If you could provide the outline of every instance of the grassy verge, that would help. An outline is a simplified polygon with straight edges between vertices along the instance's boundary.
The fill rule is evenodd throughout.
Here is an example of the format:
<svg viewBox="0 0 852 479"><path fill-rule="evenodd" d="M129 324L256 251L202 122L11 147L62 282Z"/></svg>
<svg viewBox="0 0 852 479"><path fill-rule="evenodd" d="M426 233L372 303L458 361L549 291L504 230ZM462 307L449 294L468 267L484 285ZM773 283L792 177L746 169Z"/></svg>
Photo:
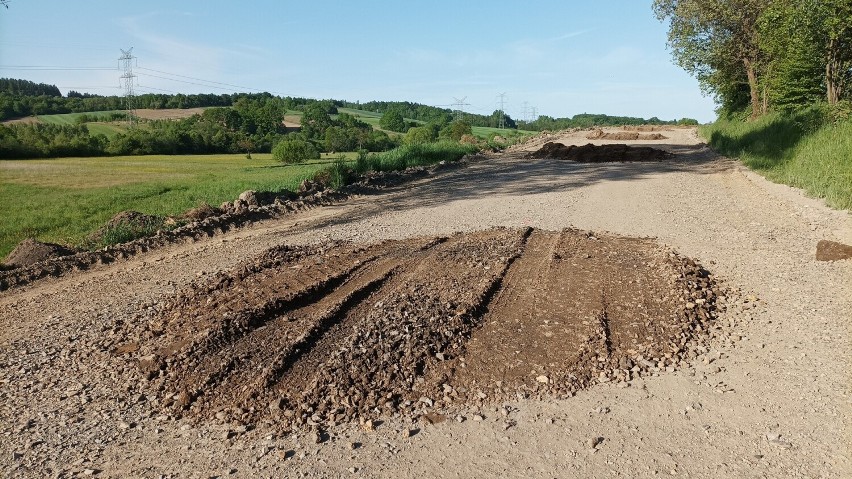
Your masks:
<svg viewBox="0 0 852 479"><path fill-rule="evenodd" d="M371 154L356 161L356 170L360 173L371 170L376 171L395 171L414 166L425 166L437 163L441 161L457 161L467 154L478 152L478 147L474 145L467 145L454 142L443 141L441 142L409 145L404 145L385 152Z"/></svg>
<svg viewBox="0 0 852 479"><path fill-rule="evenodd" d="M216 206L225 201L232 201L243 191L250 189L267 192L278 192L297 189L300 182L329 165L329 159L303 164L283 166L266 155L255 154L252 160L246 160L243 155L207 155L88 158L66 158L42 160L0 160L0 258L5 257L17 243L29 236L42 240L81 246L84 238L104 224L119 211L132 210L156 216L176 215L205 202Z"/></svg>
<svg viewBox="0 0 852 479"><path fill-rule="evenodd" d="M753 122L728 121L722 120L701 128L700 132L714 149L727 156L739 158L746 166L759 172L771 180L804 189L811 196L825 199L834 208L852 210L852 120L846 120L835 123L823 123L821 111L815 108L789 115L773 114Z"/></svg>

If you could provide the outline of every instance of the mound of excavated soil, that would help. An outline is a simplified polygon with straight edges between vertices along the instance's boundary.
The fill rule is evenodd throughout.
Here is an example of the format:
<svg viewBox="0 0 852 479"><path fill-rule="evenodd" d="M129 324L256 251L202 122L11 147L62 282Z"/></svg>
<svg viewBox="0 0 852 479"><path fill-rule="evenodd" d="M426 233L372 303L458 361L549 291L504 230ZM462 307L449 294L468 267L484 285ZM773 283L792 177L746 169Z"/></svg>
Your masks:
<svg viewBox="0 0 852 479"><path fill-rule="evenodd" d="M4 264L9 267L15 268L28 266L53 258L75 254L77 251L58 244L48 243L44 243L32 238L27 238L17 245L6 258Z"/></svg>
<svg viewBox="0 0 852 479"><path fill-rule="evenodd" d="M523 396L566 396L596 381L627 380L647 369L678 364L689 342L714 314L713 282L701 267L647 240L598 235L575 230L555 231L497 229L448 237L387 241L367 246L337 243L308 247L277 247L230 273L221 273L176 295L136 343L121 345L114 352L135 358L151 392L168 413L249 423L260 421L275 423L284 431L304 426L326 426L392 415L433 418L473 405Z"/></svg>
<svg viewBox="0 0 852 479"><path fill-rule="evenodd" d="M586 136L587 139L594 140L600 139L607 140L623 141L642 140L659 140L668 139L668 137L658 133L643 134L636 131L610 132L605 132L599 129L597 129Z"/></svg>
<svg viewBox="0 0 852 479"><path fill-rule="evenodd" d="M88 241L100 241L108 231L123 225L135 229L142 229L154 225L161 225L163 221L162 218L128 210L119 213L114 216L103 226L88 236Z"/></svg>
<svg viewBox="0 0 852 479"><path fill-rule="evenodd" d="M526 158L551 159L562 159L580 162L589 162L593 163L606 162L660 161L673 157L672 153L650 147L638 146L630 146L622 144L602 145L598 146L590 144L582 146L571 145L567 146L561 143L548 142L535 152L528 154Z"/></svg>

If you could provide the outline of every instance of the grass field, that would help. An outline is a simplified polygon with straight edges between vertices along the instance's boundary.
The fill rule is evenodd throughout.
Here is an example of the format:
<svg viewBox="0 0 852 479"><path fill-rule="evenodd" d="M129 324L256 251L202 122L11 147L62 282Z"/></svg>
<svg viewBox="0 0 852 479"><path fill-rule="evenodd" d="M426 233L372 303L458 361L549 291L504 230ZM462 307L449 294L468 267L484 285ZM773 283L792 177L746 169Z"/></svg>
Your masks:
<svg viewBox="0 0 852 479"><path fill-rule="evenodd" d="M754 122L720 121L701 128L700 132L716 150L723 154L740 159L747 166L759 172L771 180L804 189L809 195L825 199L828 204L836 208L852 210L852 120L820 126L820 121L813 118L818 112L805 110L794 115L772 114Z"/></svg>
<svg viewBox="0 0 852 479"><path fill-rule="evenodd" d="M159 215L174 215L205 202L215 206L234 199L243 191L250 189L261 191L278 192L284 189L295 190L302 179L310 177L317 171L328 166L334 156L306 164L284 166L272 160L271 155L255 154L250 161L239 155L154 156L0 161L0 258L5 257L17 243L27 237L35 237L40 240L76 245L118 212L132 210Z"/></svg>

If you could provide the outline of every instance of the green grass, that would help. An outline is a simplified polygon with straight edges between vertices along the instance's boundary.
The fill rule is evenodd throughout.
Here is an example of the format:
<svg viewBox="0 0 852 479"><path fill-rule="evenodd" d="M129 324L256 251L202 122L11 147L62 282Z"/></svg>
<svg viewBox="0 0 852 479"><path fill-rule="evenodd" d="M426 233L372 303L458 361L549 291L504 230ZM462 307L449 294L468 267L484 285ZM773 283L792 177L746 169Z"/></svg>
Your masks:
<svg viewBox="0 0 852 479"><path fill-rule="evenodd" d="M38 115L37 117L39 121L46 124L67 125L73 125L77 124L78 120L81 116L86 115L91 120L97 119L98 120L109 118L113 113L120 113L124 114L125 112L115 110L117 111L105 111L76 113L58 114L46 115Z"/></svg>
<svg viewBox="0 0 852 479"><path fill-rule="evenodd" d="M515 136L525 137L526 136L531 136L536 134L539 132L522 130L504 129L489 127L472 126L472 130L473 136L483 139L490 139L497 135L503 136L505 138L511 138Z"/></svg>
<svg viewBox="0 0 852 479"><path fill-rule="evenodd" d="M476 152L478 147L471 145L466 145L453 142L437 142L424 144L404 145L385 152L371 154L356 163L356 169L360 172L369 170L380 171L389 171L402 170L408 167L429 165L444 161L457 161L467 154Z"/></svg>
<svg viewBox="0 0 852 479"><path fill-rule="evenodd" d="M824 124L819 109L813 108L790 115L772 114L753 122L746 122L722 120L699 129L712 147L724 155L738 158L747 166L766 176L770 180L801 188L814 197L822 198L831 206L840 209L852 210L852 120Z"/></svg>
<svg viewBox="0 0 852 479"><path fill-rule="evenodd" d="M5 257L17 243L27 237L35 237L40 240L76 245L120 211L133 210L152 215L176 215L205 202L215 206L234 199L243 191L250 189L269 192L279 192L285 189L295 190L302 179L309 178L333 162L331 157L308 163L284 166L274 161L269 154L254 154L251 161L240 154L230 155L152 156L97 158L68 158L37 160L16 160L0 161L0 258Z"/></svg>

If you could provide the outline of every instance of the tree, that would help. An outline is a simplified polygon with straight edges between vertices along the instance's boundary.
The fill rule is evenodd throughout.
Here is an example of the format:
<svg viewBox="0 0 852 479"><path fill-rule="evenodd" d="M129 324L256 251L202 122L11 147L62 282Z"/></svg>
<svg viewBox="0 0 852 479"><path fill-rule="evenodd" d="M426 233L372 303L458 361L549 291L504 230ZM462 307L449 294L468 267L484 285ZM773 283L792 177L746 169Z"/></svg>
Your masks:
<svg viewBox="0 0 852 479"><path fill-rule="evenodd" d="M310 159L319 159L320 155L317 149L309 142L301 138L283 139L273 147L272 152L273 157L278 161L285 163L295 163Z"/></svg>
<svg viewBox="0 0 852 479"><path fill-rule="evenodd" d="M460 141L463 136L468 135L472 135L472 128L470 124L463 120L458 120L451 123L441 131L440 136L455 141Z"/></svg>
<svg viewBox="0 0 852 479"><path fill-rule="evenodd" d="M744 79L748 87L752 118L766 112L766 97L761 95L760 82L764 58L758 42L757 27L759 19L772 0L654 0L653 6L656 16L662 21L669 20L668 43L676 63L698 79L703 89L714 94L723 104L730 100L726 95L736 95L736 89L729 88Z"/></svg>
<svg viewBox="0 0 852 479"><path fill-rule="evenodd" d="M380 119L380 125L382 129L398 132L404 132L406 127L405 121L401 113L397 109L392 109L385 112Z"/></svg>
<svg viewBox="0 0 852 479"><path fill-rule="evenodd" d="M409 129L402 141L406 144L420 144L432 142L436 139L436 135L433 137L433 130L428 127L425 126L421 127L414 127Z"/></svg>

